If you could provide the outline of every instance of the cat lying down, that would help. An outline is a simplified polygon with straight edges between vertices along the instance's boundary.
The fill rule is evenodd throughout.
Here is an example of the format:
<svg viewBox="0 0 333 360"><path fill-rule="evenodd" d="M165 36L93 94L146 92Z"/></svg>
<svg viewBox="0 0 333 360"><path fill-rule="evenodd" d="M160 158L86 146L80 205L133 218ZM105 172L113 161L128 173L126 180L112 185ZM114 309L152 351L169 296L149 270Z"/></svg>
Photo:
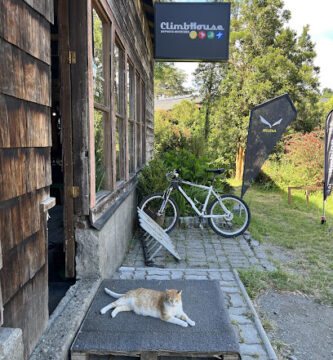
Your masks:
<svg viewBox="0 0 333 360"><path fill-rule="evenodd" d="M118 294L106 288L104 289L106 294L118 299L101 309L99 313L104 314L109 310L114 308L111 315L114 318L119 312L128 311L134 311L137 315L151 316L175 324L185 327L189 326L195 326L195 322L188 317L183 310L181 296L182 290L169 290L167 289L165 293L149 289L141 288L129 291L125 294Z"/></svg>

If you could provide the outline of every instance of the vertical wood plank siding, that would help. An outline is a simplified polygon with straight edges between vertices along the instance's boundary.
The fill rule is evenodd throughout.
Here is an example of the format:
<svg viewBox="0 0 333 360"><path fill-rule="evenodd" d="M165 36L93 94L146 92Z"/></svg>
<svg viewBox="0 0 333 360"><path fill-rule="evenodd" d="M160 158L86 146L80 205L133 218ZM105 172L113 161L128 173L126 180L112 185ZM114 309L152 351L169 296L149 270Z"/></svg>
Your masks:
<svg viewBox="0 0 333 360"><path fill-rule="evenodd" d="M89 192L90 188L89 183L89 126L88 89L89 82L88 77L88 50L87 15L87 2L80 0L71 0L69 3L70 11L70 39L71 49L76 52L77 63L71 66L72 107L72 120L74 136L73 137L73 164L74 186L79 186L79 197L74 200L75 215L89 215L90 201Z"/></svg>
<svg viewBox="0 0 333 360"><path fill-rule="evenodd" d="M50 157L51 137L51 121L50 117L51 95L51 77L50 24L53 20L53 0L0 0L0 159L0 245L2 250L3 266L0 270L0 280L2 300L4 307L3 326L22 328L26 359L46 327L48 319L48 285L46 223L41 217L39 203L49 197L49 187L51 183L51 161Z"/></svg>

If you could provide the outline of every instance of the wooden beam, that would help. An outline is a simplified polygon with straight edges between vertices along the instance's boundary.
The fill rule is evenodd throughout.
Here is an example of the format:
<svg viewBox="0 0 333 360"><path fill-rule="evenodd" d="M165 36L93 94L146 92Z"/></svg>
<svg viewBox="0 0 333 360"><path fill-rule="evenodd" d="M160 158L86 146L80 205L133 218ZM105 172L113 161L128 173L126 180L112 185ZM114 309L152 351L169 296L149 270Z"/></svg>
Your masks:
<svg viewBox="0 0 333 360"><path fill-rule="evenodd" d="M89 140L92 131L91 128L91 93L89 84L92 70L89 66L88 25L91 20L88 11L88 7L91 1L85 2L78 0L69 1L70 46L71 50L76 52L76 64L71 65L71 102L72 124L74 130L73 135L73 175L74 181L73 185L79 187L79 197L74 200L74 210L76 215L89 215L90 203L90 158L95 155L90 153Z"/></svg>
<svg viewBox="0 0 333 360"><path fill-rule="evenodd" d="M73 134L71 112L71 94L70 65L67 60L67 55L70 50L69 41L69 29L68 0L59 0L58 5L59 48L60 76L60 92L62 95L60 98L60 108L62 124L62 136L63 142L62 146L63 152L64 180L64 204L63 215L65 242L64 246L65 252L65 273L66 277L71 278L75 276L75 248L74 225L74 200L67 189L73 188L73 162L72 155L73 141L72 143Z"/></svg>
<svg viewBox="0 0 333 360"><path fill-rule="evenodd" d="M46 212L51 209L51 208L55 206L56 202L56 198L52 197L47 198L49 199L43 200L40 204L40 210L41 214L45 213Z"/></svg>

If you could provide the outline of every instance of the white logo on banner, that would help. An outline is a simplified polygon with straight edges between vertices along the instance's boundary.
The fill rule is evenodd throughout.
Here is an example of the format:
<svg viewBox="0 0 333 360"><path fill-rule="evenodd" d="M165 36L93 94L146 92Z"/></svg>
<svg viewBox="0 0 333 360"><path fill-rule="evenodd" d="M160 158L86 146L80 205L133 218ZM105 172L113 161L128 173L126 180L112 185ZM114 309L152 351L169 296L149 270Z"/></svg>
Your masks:
<svg viewBox="0 0 333 360"><path fill-rule="evenodd" d="M275 126L279 125L282 121L283 120L282 118L271 125L265 118L260 115L260 121L264 124L269 126L270 128L270 129Z"/></svg>

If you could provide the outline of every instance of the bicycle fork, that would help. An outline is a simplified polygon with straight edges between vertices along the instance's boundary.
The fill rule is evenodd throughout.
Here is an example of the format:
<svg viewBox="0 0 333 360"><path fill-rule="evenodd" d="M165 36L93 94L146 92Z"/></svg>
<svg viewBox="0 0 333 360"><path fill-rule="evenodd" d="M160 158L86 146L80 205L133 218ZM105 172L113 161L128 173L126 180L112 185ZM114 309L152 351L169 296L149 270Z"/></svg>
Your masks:
<svg viewBox="0 0 333 360"><path fill-rule="evenodd" d="M164 210L171 193L173 189L171 185L169 188L164 191L163 198L163 202L159 210L158 211L157 215L160 216L163 214Z"/></svg>

